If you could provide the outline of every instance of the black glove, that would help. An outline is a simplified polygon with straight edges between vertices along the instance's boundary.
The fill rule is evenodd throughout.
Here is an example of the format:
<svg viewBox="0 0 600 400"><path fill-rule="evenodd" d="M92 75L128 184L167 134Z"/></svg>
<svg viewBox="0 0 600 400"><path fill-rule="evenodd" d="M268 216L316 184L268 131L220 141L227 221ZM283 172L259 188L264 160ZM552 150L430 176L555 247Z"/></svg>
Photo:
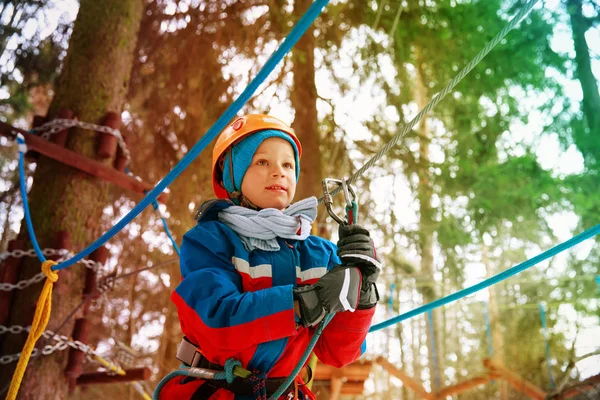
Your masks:
<svg viewBox="0 0 600 400"><path fill-rule="evenodd" d="M362 278L358 269L354 267L337 266L329 271L314 284L300 287L294 289L294 299L299 301L301 324L305 327L311 327L316 325L328 314L343 311L354 311L358 305Z"/></svg>
<svg viewBox="0 0 600 400"><path fill-rule="evenodd" d="M355 224L339 226L339 237L337 254L342 261L342 265L349 266L354 266L360 269L363 279L361 290L360 302L357 309L364 309L374 307L379 299L379 296L376 285L376 281L382 268L382 264L378 258L375 247L368 230Z"/></svg>

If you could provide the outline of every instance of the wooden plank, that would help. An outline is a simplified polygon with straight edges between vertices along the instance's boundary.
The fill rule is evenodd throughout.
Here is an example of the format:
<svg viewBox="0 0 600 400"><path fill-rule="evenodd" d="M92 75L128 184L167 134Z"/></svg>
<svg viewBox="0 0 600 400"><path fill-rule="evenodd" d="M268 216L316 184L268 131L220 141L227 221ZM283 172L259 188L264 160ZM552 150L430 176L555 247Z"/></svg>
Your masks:
<svg viewBox="0 0 600 400"><path fill-rule="evenodd" d="M435 400L436 396L434 394L427 392L423 386L415 380L407 375L402 371L394 366L386 359L380 356L375 361L391 374L402 381L403 385L414 392L422 398L428 400Z"/></svg>
<svg viewBox="0 0 600 400"><path fill-rule="evenodd" d="M73 151L45 140L40 137L2 122L0 122L0 134L15 140L17 133L21 133L24 137L28 148L64 164L89 174L98 178L112 183L124 189L145 195L145 191L151 190L153 186L147 183L139 181L133 177L95 160L91 159ZM158 196L157 200L162 203L166 202L168 197L167 193L163 192Z"/></svg>
<svg viewBox="0 0 600 400"><path fill-rule="evenodd" d="M144 380L148 380L151 375L151 370L148 368L135 368L125 370L126 375L110 375L105 372L99 372L82 374L77 380L77 385L100 384L120 383Z"/></svg>
<svg viewBox="0 0 600 400"><path fill-rule="evenodd" d="M569 399L578 396L580 396L587 391L596 389L596 385L600 384L600 373L587 379L577 384L567 388L559 394L551 398L556 400Z"/></svg>
<svg viewBox="0 0 600 400"><path fill-rule="evenodd" d="M330 383L330 395L329 399L332 400L339 400L340 394L342 390L343 380L341 377L332 377Z"/></svg>
<svg viewBox="0 0 600 400"><path fill-rule="evenodd" d="M369 377L372 366L372 363L368 362L362 363L354 363L338 369L332 366L319 363L314 373L314 380L328 380L332 379L332 376L341 376L351 381L365 381Z"/></svg>
<svg viewBox="0 0 600 400"><path fill-rule="evenodd" d="M364 382L356 382L348 381L343 384L341 391L341 396L354 395L362 395L364 391Z"/></svg>
<svg viewBox="0 0 600 400"><path fill-rule="evenodd" d="M515 389L523 393L533 399L540 400L546 399L547 393L535 385L509 370L497 361L486 359L483 362L485 367L491 370L505 380Z"/></svg>
<svg viewBox="0 0 600 400"><path fill-rule="evenodd" d="M456 395L461 393L472 389L478 386L487 384L490 380L494 379L489 375L484 376L480 376L474 377L459 383L442 389L436 394L438 398L446 398L446 396Z"/></svg>

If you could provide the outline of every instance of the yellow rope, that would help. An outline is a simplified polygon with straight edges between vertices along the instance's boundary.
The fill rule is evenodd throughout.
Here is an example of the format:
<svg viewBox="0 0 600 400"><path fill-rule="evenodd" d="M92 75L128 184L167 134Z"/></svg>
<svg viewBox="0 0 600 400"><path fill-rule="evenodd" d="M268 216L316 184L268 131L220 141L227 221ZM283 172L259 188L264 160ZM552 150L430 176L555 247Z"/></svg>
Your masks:
<svg viewBox="0 0 600 400"><path fill-rule="evenodd" d="M41 269L47 278L44 284L42 291L38 300L33 320L27 340L21 353L19 360L12 378L9 390L7 395L6 400L12 400L16 399L28 363L36 343L45 330L50 318L51 311L52 293L53 285L58 279L58 274L51 267L57 264L55 261L47 260L43 262Z"/></svg>
<svg viewBox="0 0 600 400"><path fill-rule="evenodd" d="M93 357L94 361L95 360L106 368L107 368L108 372L113 372L117 374L118 375L125 376L126 372L118 366L114 364L111 363L105 359L99 356L95 355Z"/></svg>

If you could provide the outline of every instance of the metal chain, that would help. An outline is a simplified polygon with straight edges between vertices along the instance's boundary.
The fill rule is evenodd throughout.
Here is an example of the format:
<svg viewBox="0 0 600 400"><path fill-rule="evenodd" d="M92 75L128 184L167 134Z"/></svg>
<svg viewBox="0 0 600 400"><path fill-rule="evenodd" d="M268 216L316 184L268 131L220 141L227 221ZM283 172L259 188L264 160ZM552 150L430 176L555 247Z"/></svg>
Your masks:
<svg viewBox="0 0 600 400"><path fill-rule="evenodd" d="M70 347L80 351L87 355L87 359L110 370L118 370L119 366L117 363L110 361L108 367L95 359L98 355L91 346L76 340L73 340L64 335L58 335L51 331L47 330L41 335L48 340L55 340L56 344L48 344L41 349L35 348L32 353L32 357L37 357L41 351L41 355L49 355L56 351L63 351ZM31 327L15 326L8 327L0 325L0 334L9 333L15 334L28 333ZM12 355L0 356L0 364L8 364L18 360L20 356L20 352Z"/></svg>
<svg viewBox="0 0 600 400"><path fill-rule="evenodd" d="M57 118L31 130L32 131L37 133L42 132L41 137L46 140L49 140L51 136L65 129L73 127L77 127L102 133L109 134L116 137L118 141L118 144L128 161L131 159L130 153L120 131L120 130L109 127L71 119L67 119Z"/></svg>
<svg viewBox="0 0 600 400"><path fill-rule="evenodd" d="M16 289L21 290L45 279L45 274L41 272L26 280L23 280L15 284L5 283L0 283L0 291L11 291ZM16 258L31 257L36 257L35 249L24 250L19 249L8 252L0 253L0 262L1 262L10 257ZM67 258L71 257L73 255L66 249L55 249L47 248L42 250L43 254L48 257L55 256L60 256L58 262L62 261ZM99 262L87 259L80 260L86 267L98 272L99 273L103 265Z"/></svg>
<svg viewBox="0 0 600 400"><path fill-rule="evenodd" d="M37 256L34 249L25 250L17 249L16 250L4 252L5 253L0 253L0 262L1 262L10 257L14 258L33 257ZM55 249L47 248L42 251L45 256L63 256L69 252L65 249Z"/></svg>

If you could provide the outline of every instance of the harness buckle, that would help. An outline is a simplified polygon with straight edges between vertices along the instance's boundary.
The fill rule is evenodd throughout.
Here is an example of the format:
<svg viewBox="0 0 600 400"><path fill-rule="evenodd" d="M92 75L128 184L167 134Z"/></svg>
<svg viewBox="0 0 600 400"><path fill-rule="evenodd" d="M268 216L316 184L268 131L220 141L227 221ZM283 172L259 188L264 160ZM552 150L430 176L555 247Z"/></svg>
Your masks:
<svg viewBox="0 0 600 400"><path fill-rule="evenodd" d="M188 365L193 368L198 367L199 364L202 358L202 353L198 352L196 346L185 337L183 337L181 342L178 347L176 358L180 361Z"/></svg>
<svg viewBox="0 0 600 400"><path fill-rule="evenodd" d="M322 186L324 194L324 203L329 214L339 225L345 225L353 222L356 218L356 214L357 206L355 201L356 199L356 193L350 184L348 184L346 179L342 179L344 180L329 178L322 179ZM346 218L344 219L337 215L333 208L333 200L329 188L331 184L335 184L337 189L339 186L343 192L346 205Z"/></svg>

